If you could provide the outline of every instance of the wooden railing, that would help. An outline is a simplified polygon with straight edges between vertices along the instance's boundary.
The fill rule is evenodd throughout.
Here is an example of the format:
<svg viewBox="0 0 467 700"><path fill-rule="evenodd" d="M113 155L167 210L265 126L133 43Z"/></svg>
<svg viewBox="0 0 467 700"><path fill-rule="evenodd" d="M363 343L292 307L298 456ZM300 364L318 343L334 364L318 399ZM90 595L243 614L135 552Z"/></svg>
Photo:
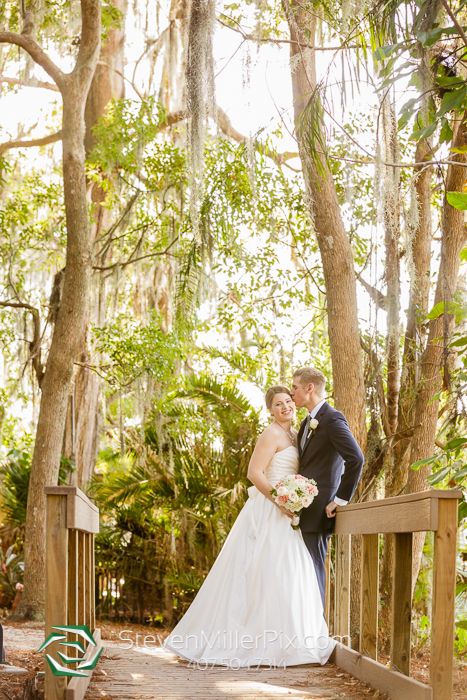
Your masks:
<svg viewBox="0 0 467 700"><path fill-rule="evenodd" d="M87 625L92 634L97 646L89 645L86 650L85 658L91 662L100 651L100 630L95 630L94 536L99 530L99 511L80 489L69 486L45 487L47 503L46 548L46 610L45 633L46 638L53 632L57 632L54 626ZM55 676L46 663L45 700L80 700L84 697L91 675L79 677ZM57 651L65 652L69 657L74 653L65 650L71 648L60 646L57 641L47 647L46 652L58 660ZM68 641L84 641L77 636L70 636Z"/></svg>
<svg viewBox="0 0 467 700"><path fill-rule="evenodd" d="M456 567L457 501L462 495L458 490L430 490L420 493L338 507L336 516L335 535L334 613L330 625L333 636L340 640L335 653L335 663L353 675L398 700L450 700L452 696L452 677ZM431 627L431 647L430 686L410 677L412 590L412 534L417 531L434 531L433 593ZM378 662L379 543L379 533L395 533L395 550L393 576L390 667ZM350 649L350 593L352 582L351 535L362 535L360 603L360 635L358 651ZM328 616L331 606L328 588L327 601Z"/></svg>

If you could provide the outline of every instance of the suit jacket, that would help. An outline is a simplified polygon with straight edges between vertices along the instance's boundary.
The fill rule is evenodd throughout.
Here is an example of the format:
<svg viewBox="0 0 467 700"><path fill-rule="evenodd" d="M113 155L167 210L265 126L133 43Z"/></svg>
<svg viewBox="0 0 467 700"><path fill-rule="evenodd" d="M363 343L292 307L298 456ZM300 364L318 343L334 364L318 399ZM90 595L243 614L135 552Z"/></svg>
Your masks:
<svg viewBox="0 0 467 700"><path fill-rule="evenodd" d="M301 442L306 420L302 422L298 435L299 463L298 473L308 478L313 478L316 482L319 493L310 506L302 510L300 518L300 527L303 532L331 533L334 528L335 518L327 518L325 511L326 505L336 497L349 501L354 493L361 476L364 460L362 452L351 432L344 415L325 402L321 407L315 417L318 421L318 427L311 433L302 451Z"/></svg>

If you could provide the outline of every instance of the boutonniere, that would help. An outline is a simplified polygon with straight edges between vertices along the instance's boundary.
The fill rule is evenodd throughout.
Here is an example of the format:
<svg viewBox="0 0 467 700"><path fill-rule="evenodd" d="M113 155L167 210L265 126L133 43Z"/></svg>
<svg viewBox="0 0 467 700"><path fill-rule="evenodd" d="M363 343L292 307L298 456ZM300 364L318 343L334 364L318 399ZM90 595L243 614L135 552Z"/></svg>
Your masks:
<svg viewBox="0 0 467 700"><path fill-rule="evenodd" d="M315 431L318 427L319 425L319 421L315 418L311 418L309 424L309 431L307 435L307 439L312 435L313 435Z"/></svg>

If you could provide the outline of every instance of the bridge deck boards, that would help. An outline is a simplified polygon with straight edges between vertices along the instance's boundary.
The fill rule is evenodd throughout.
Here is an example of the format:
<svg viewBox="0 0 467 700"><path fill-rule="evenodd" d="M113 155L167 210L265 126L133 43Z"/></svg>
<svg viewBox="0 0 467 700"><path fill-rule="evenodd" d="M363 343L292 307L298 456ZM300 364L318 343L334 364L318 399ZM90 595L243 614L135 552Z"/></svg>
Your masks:
<svg viewBox="0 0 467 700"><path fill-rule="evenodd" d="M195 668L184 662L179 662L175 656L163 650L154 650L144 653L133 650L123 650L112 645L107 646L93 676L84 700L181 700L222 699L280 699L284 698L301 700L349 698L353 700L382 696L331 664L322 667L309 665L277 669L260 668L234 670L220 667L205 669Z"/></svg>

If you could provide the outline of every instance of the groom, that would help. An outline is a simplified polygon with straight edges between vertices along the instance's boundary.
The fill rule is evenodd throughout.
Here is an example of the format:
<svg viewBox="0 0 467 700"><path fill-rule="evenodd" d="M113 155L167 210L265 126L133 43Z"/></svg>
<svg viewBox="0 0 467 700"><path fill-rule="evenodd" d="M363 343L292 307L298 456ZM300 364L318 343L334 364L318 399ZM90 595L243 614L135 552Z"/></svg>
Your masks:
<svg viewBox="0 0 467 700"><path fill-rule="evenodd" d="M343 415L328 404L325 399L325 391L326 377L318 370L311 367L304 367L294 372L291 394L297 407L306 407L309 413L301 425L298 435L299 465L298 473L315 480L319 493L310 506L302 511L300 519L300 526L304 540L314 562L323 605L325 600L325 562L328 540L333 530L336 505L346 505L352 496L360 479L364 462L364 457Z"/></svg>

